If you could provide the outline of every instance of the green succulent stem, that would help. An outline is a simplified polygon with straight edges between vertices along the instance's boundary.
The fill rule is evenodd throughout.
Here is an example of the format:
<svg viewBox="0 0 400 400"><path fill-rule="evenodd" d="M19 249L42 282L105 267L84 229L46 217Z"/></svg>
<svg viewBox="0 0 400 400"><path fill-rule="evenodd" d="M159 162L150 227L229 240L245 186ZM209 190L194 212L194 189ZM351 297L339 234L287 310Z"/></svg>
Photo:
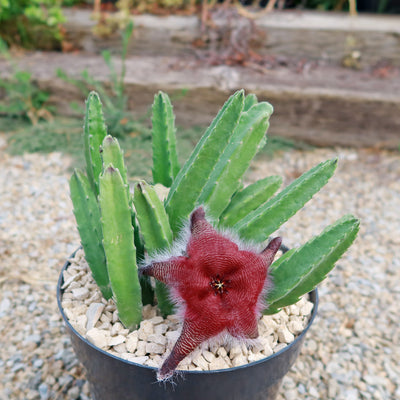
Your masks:
<svg viewBox="0 0 400 400"><path fill-rule="evenodd" d="M337 159L332 159L319 164L299 177L274 197L253 211L236 223L233 227L243 238L257 242L262 242L268 239L268 237L299 210L326 184L335 171L337 164Z"/></svg>
<svg viewBox="0 0 400 400"><path fill-rule="evenodd" d="M180 169L176 148L175 123L174 125L175 118L170 100L167 94L160 92L155 96L152 108L152 134L153 168L152 170L154 183L159 183L169 188Z"/></svg>
<svg viewBox="0 0 400 400"><path fill-rule="evenodd" d="M86 164L86 171L90 183L96 196L99 194L99 177L103 168L102 158L100 153L100 149L103 141L107 134L107 131L104 119L100 98L96 92L91 92L86 102L86 109L84 125L84 149Z"/></svg>
<svg viewBox="0 0 400 400"><path fill-rule="evenodd" d="M272 107L269 103L263 102L252 106L248 111L242 113L228 144L221 155L200 195L198 202L207 206L209 218L217 220L223 211L228 205L233 194L237 191L241 184L241 179L258 150L260 144L266 134L269 124L269 118L273 111Z"/></svg>
<svg viewBox="0 0 400 400"><path fill-rule="evenodd" d="M70 193L77 225L81 240L81 243L85 253L85 257L91 270L93 276L105 299L111 298L112 294L107 270L105 254L102 241L102 229L100 219L100 212L96 197L89 182L88 178L79 171L75 170L70 180Z"/></svg>
<svg viewBox="0 0 400 400"><path fill-rule="evenodd" d="M220 217L219 224L222 227L231 227L250 213L259 207L272 197L282 184L282 178L278 176L272 176L260 180L235 193L226 209L225 209Z"/></svg>
<svg viewBox="0 0 400 400"><path fill-rule="evenodd" d="M107 263L107 267L114 298L118 309L119 317L124 326L130 329L137 327L141 319L142 313L141 293L136 260L136 249L134 243L134 233L131 221L131 211L126 193L126 188L119 170L115 168L110 164L105 169L103 173L100 177L100 189L99 202L101 210L101 219L104 239L103 240Z"/></svg>
<svg viewBox="0 0 400 400"><path fill-rule="evenodd" d="M126 188L128 199L130 196L129 191L129 187L127 177L127 170L124 161L124 157L123 152L120 147L118 140L110 135L107 135L104 139L101 146L101 154L103 165L104 166L112 164L114 168L118 169L121 175L122 180Z"/></svg>
<svg viewBox="0 0 400 400"><path fill-rule="evenodd" d="M162 250L168 249L171 246L173 237L168 218L163 204L156 194L154 188L142 181L136 184L134 191L134 204L137 214L141 232L144 239L145 246L150 256L154 255ZM169 299L169 291L163 283L156 281L156 294L159 308L162 314L166 316L173 312L173 305Z"/></svg>
<svg viewBox="0 0 400 400"><path fill-rule="evenodd" d="M267 296L268 309L265 311L268 315L279 311L282 307L296 303L301 296L313 290L326 276L333 268L338 259L341 257L354 241L359 229L359 220L351 215L346 215L328 227L319 235L315 237L299 248L291 251L278 259L271 267L270 272L274 286Z"/></svg>
<svg viewBox="0 0 400 400"><path fill-rule="evenodd" d="M210 176L215 167L228 144L239 120L244 104L244 91L239 91L230 97L219 112L196 146L189 158L179 172L174 181L166 201L166 208L174 235L177 234L183 221L187 219L190 213L192 212L205 185L210 183Z"/></svg>

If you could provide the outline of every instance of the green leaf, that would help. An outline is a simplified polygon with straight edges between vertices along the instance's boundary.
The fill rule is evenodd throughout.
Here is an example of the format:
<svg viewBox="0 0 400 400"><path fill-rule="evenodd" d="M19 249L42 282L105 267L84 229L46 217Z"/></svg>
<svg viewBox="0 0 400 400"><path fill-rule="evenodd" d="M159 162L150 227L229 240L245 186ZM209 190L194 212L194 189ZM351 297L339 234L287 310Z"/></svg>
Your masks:
<svg viewBox="0 0 400 400"><path fill-rule="evenodd" d="M131 211L126 193L126 188L122 178L120 172L111 165L108 165L100 177L100 187L99 202L101 210L101 219L104 239L103 240L107 263L107 267L114 298L118 311L120 319L124 326L130 329L136 328L141 319L142 314L141 291L138 274L136 260L136 249L134 243L134 233L131 221Z"/></svg>
<svg viewBox="0 0 400 400"><path fill-rule="evenodd" d="M182 221L188 217L195 207L196 203L203 188L207 183L212 172L220 157L228 144L237 124L243 108L244 102L244 91L239 91L229 98L200 140L189 158L176 177L171 187L166 203L166 208L173 231L175 235L181 226Z"/></svg>
<svg viewBox="0 0 400 400"><path fill-rule="evenodd" d="M134 203L141 232L143 236L146 249L151 256L161 250L166 249L172 244L172 232L169 224L168 217L165 211L163 204L152 187L143 182L136 183L134 191ZM169 299L169 292L167 288L162 282L156 281L156 294L159 308L163 316L167 316L173 312L173 305Z"/></svg>
<svg viewBox="0 0 400 400"><path fill-rule="evenodd" d="M103 166L106 166L112 164L120 173L123 181L126 188L128 199L129 200L130 196L129 187L127 179L127 170L124 161L123 151L121 149L119 143L117 139L109 135L104 138L101 148L101 154L103 162Z"/></svg>
<svg viewBox="0 0 400 400"><path fill-rule="evenodd" d="M286 221L302 208L307 201L325 185L336 169L337 161L338 160L334 159L321 163L302 175L274 197L239 221L233 227L239 234L242 238L258 242L264 241Z"/></svg>
<svg viewBox="0 0 400 400"><path fill-rule="evenodd" d="M173 180L179 172L180 168L177 155L176 147L175 124L174 125L175 118L170 100L167 94L160 92L155 96L152 108L152 138L153 160L153 179L154 183L160 183L166 187L170 187Z"/></svg>
<svg viewBox="0 0 400 400"><path fill-rule="evenodd" d="M150 255L161 250L169 247L172 242L172 233L166 212L162 202L158 197L154 189L143 181L136 184L134 190L134 195L133 200L141 232L143 236L146 249Z"/></svg>
<svg viewBox="0 0 400 400"><path fill-rule="evenodd" d="M244 112L248 111L251 107L257 104L258 102L257 98L255 94L250 94L246 96L245 99L243 111ZM271 113L272 115L272 110Z"/></svg>
<svg viewBox="0 0 400 400"><path fill-rule="evenodd" d="M268 103L264 102L255 105L246 112L242 113L238 123L228 145L220 157L200 195L197 203L206 205L208 210L208 216L212 219L217 220L223 211L228 205L233 194L237 191L241 184L241 178L249 166L251 161L257 152L260 143L265 135L269 125L268 121L272 111L272 106Z"/></svg>
<svg viewBox="0 0 400 400"><path fill-rule="evenodd" d="M96 92L91 92L86 102L86 110L84 126L84 148L87 174L90 183L96 195L99 193L99 187L98 180L103 168L103 165L100 150L102 143L107 134L106 127L102 110L102 105L99 97Z"/></svg>
<svg viewBox="0 0 400 400"><path fill-rule="evenodd" d="M92 272L92 274L105 299L111 298L112 294L108 276L105 254L102 241L103 237L100 219L100 210L95 195L90 186L88 179L80 171L75 170L70 180L70 193L77 225L81 240L81 243L85 253L85 257Z"/></svg>
<svg viewBox="0 0 400 400"><path fill-rule="evenodd" d="M353 242L357 235L359 228L359 220L351 215L346 215L325 229L320 235L315 237L299 248L286 254L272 264L270 271L274 287L268 294L266 299L269 306L265 313L269 314L277 312L279 308L287 306L296 303L301 296L313 290L326 276L333 268L335 264L345 252Z"/></svg>
<svg viewBox="0 0 400 400"><path fill-rule="evenodd" d="M231 227L251 212L255 210L272 197L274 193L278 190L282 183L282 178L278 176L271 176L260 180L248 186L234 195L231 200L228 206L221 215L219 225L225 227Z"/></svg>

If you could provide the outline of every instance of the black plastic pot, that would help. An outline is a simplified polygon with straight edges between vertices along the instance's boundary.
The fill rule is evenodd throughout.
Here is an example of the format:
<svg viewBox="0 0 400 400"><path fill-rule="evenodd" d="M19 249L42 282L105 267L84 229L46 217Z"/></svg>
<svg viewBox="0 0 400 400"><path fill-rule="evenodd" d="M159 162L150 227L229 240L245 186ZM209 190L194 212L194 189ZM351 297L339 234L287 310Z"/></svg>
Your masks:
<svg viewBox="0 0 400 400"><path fill-rule="evenodd" d="M94 400L167 400L171 399L194 400L272 400L276 398L282 379L296 360L306 334L316 315L318 303L318 294L316 289L309 295L314 305L311 317L307 326L301 334L290 344L280 351L262 360L238 367L228 369L209 371L186 371L174 379L176 384L166 383L157 383L156 378L156 369L131 362L118 358L96 347L79 334L71 325L65 315L61 303L63 276L61 272L57 288L57 302L68 331L71 337L73 348L78 358L86 369L92 396ZM68 261L63 267L62 272L70 265Z"/></svg>

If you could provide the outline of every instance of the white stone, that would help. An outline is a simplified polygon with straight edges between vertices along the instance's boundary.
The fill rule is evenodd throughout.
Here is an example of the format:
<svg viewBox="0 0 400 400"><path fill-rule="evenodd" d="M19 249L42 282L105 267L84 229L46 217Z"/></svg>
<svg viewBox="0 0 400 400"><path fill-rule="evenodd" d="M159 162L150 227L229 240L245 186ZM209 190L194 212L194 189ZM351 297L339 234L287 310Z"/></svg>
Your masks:
<svg viewBox="0 0 400 400"><path fill-rule="evenodd" d="M104 330L110 331L111 327L111 323L110 322L102 323L99 321L97 322L95 327L99 329Z"/></svg>
<svg viewBox="0 0 400 400"><path fill-rule="evenodd" d="M118 322L119 321L119 317L118 310L115 310L112 314L112 321L114 324Z"/></svg>
<svg viewBox="0 0 400 400"><path fill-rule="evenodd" d="M220 357L216 357L210 364L209 368L212 370L225 369L230 367L229 365L224 358Z"/></svg>
<svg viewBox="0 0 400 400"><path fill-rule="evenodd" d="M158 344L165 346L167 342L167 338L163 335L159 334L151 334L147 337L147 341L150 342Z"/></svg>
<svg viewBox="0 0 400 400"><path fill-rule="evenodd" d="M167 332L168 328L168 326L164 323L153 326L155 327L154 328L154 333L157 334L163 335Z"/></svg>
<svg viewBox="0 0 400 400"><path fill-rule="evenodd" d="M154 325L156 325L160 324L164 322L164 319L160 316L156 316L148 320L150 322Z"/></svg>
<svg viewBox="0 0 400 400"><path fill-rule="evenodd" d="M142 311L143 320L147 320L152 318L156 316L156 308L151 306L152 305L146 304L148 305L143 306Z"/></svg>
<svg viewBox="0 0 400 400"><path fill-rule="evenodd" d="M298 315L300 314L300 310L298 306L296 304L292 304L294 305L291 305L287 307L286 306L288 315Z"/></svg>
<svg viewBox="0 0 400 400"><path fill-rule="evenodd" d="M89 295L89 290L85 287L78 287L74 289L72 289L72 291L73 297L78 300L82 300L86 299Z"/></svg>
<svg viewBox="0 0 400 400"><path fill-rule="evenodd" d="M245 343L242 343L241 346L242 354L246 356L248 355L249 351Z"/></svg>
<svg viewBox="0 0 400 400"><path fill-rule="evenodd" d="M187 366L187 367L192 364L192 354L190 354L184 358L179 364L180 368L181 367Z"/></svg>
<svg viewBox="0 0 400 400"><path fill-rule="evenodd" d="M313 386L312 385L308 391L308 393L309 395L318 399L322 398L321 397L319 394L317 389Z"/></svg>
<svg viewBox="0 0 400 400"><path fill-rule="evenodd" d="M229 356L232 361L235 357L243 355L241 347L239 345L235 345L231 347L229 351Z"/></svg>
<svg viewBox="0 0 400 400"><path fill-rule="evenodd" d="M149 359L143 363L145 364L143 365L151 366L149 367L159 368L160 366L160 364L155 360L150 358L151 359Z"/></svg>
<svg viewBox="0 0 400 400"><path fill-rule="evenodd" d="M86 331L87 319L86 315L78 315L76 319L76 325L78 329L79 333L84 335Z"/></svg>
<svg viewBox="0 0 400 400"><path fill-rule="evenodd" d="M166 332L167 344L167 349L168 347L171 351L173 346L174 346L180 335L180 332L178 331L168 331L170 332Z"/></svg>
<svg viewBox="0 0 400 400"><path fill-rule="evenodd" d="M135 353L138 356L145 356L146 354L146 342L142 341L138 341L137 346Z"/></svg>
<svg viewBox="0 0 400 400"><path fill-rule="evenodd" d="M133 353L136 351L138 342L138 335L137 331L134 331L127 336L125 344L126 344L127 351Z"/></svg>
<svg viewBox="0 0 400 400"><path fill-rule="evenodd" d="M124 329L124 328L121 322L115 322L112 326L111 330L110 332L111 336L115 336L119 334L119 332L123 331Z"/></svg>
<svg viewBox="0 0 400 400"><path fill-rule="evenodd" d="M126 337L122 335L118 335L110 338L109 343L108 341L109 346L116 346L125 342L126 338Z"/></svg>
<svg viewBox="0 0 400 400"><path fill-rule="evenodd" d="M146 345L146 353L151 354L163 354L165 350L165 346L163 345L158 344L150 342L147 342Z"/></svg>
<svg viewBox="0 0 400 400"><path fill-rule="evenodd" d="M65 279L65 273L64 276L64 283L61 288L63 289L67 289L71 284L73 282L77 280L81 277L81 273L79 273L68 277L68 279Z"/></svg>
<svg viewBox="0 0 400 400"><path fill-rule="evenodd" d="M278 339L280 343L291 343L294 339L294 335L285 327L287 326L281 326L278 330Z"/></svg>
<svg viewBox="0 0 400 400"><path fill-rule="evenodd" d="M111 323L112 321L112 314L110 314L110 313L106 311L107 312L102 313L100 317L100 321L104 323Z"/></svg>
<svg viewBox="0 0 400 400"><path fill-rule="evenodd" d="M104 349L108 348L108 342L109 336L107 335L107 331L101 330L97 328L92 328L91 330L87 331L86 336L86 337L91 343L100 348L104 350Z"/></svg>
<svg viewBox="0 0 400 400"><path fill-rule="evenodd" d="M300 311L301 315L305 315L306 316L310 314L314 306L314 304L312 302L308 301L301 307Z"/></svg>
<svg viewBox="0 0 400 400"><path fill-rule="evenodd" d="M264 359L265 359L265 355L261 353L250 353L248 356L248 361L251 362L258 361Z"/></svg>
<svg viewBox="0 0 400 400"><path fill-rule="evenodd" d="M271 347L268 341L267 340L264 344L264 348L262 352L266 357L267 357L273 354L274 352Z"/></svg>
<svg viewBox="0 0 400 400"><path fill-rule="evenodd" d="M271 330L274 330L278 325L274 318L275 315L275 318L277 314L273 314L272 316L266 315L264 315L261 319L265 325L265 326ZM277 317L278 319L279 321L279 317Z"/></svg>
<svg viewBox="0 0 400 400"><path fill-rule="evenodd" d="M120 335L122 335L126 337L130 332L130 330L125 328L121 330L117 333Z"/></svg>
<svg viewBox="0 0 400 400"><path fill-rule="evenodd" d="M105 306L105 310L109 312L114 312L116 309L116 305L112 303L113 304L108 304Z"/></svg>
<svg viewBox="0 0 400 400"><path fill-rule="evenodd" d="M236 366L244 365L248 363L248 359L241 353L237 355L232 359L232 363L233 367L238 367Z"/></svg>
<svg viewBox="0 0 400 400"><path fill-rule="evenodd" d="M104 309L104 304L100 303L91 303L88 308L87 313L86 311L87 321L86 329L89 330L93 328L96 324L100 317Z"/></svg>
<svg viewBox="0 0 400 400"><path fill-rule="evenodd" d="M203 350L202 355L207 362L210 363L215 359L215 355L211 352L207 350Z"/></svg>
<svg viewBox="0 0 400 400"><path fill-rule="evenodd" d="M285 400L297 400L299 399L299 395L297 390L293 389L289 390L285 390Z"/></svg>
<svg viewBox="0 0 400 400"><path fill-rule="evenodd" d="M271 330L270 326L267 323L263 318L261 318L258 323L258 328L260 335L268 334Z"/></svg>
<svg viewBox="0 0 400 400"><path fill-rule="evenodd" d="M227 356L227 352L225 348L224 347L220 347L217 351L217 355L223 358L225 358Z"/></svg>
<svg viewBox="0 0 400 400"><path fill-rule="evenodd" d="M150 321L146 320L144 320L140 323L140 327L138 331L138 338L141 340L147 340L147 338L149 335L154 333L154 329L153 325Z"/></svg>
<svg viewBox="0 0 400 400"><path fill-rule="evenodd" d="M298 321L289 321L288 325L288 329L293 335L297 335L302 332L304 328L302 323Z"/></svg>
<svg viewBox="0 0 400 400"><path fill-rule="evenodd" d="M263 345L263 344L259 337L257 341L256 339L252 344L251 348L251 352L255 354L258 353L260 353L262 351L264 346Z"/></svg>
<svg viewBox="0 0 400 400"><path fill-rule="evenodd" d="M117 345L112 346L114 347L113 348L116 352L120 354L128 352L127 351L125 343L121 343Z"/></svg>
<svg viewBox="0 0 400 400"><path fill-rule="evenodd" d="M176 314L172 314L167 316L167 320L174 324L178 324L180 322L180 318Z"/></svg>
<svg viewBox="0 0 400 400"><path fill-rule="evenodd" d="M188 370L195 371L201 371L203 370L199 367L194 365L195 364L191 364L189 365L188 366Z"/></svg>
<svg viewBox="0 0 400 400"><path fill-rule="evenodd" d="M208 370L209 368L209 364L206 360L201 353L192 358L192 363L197 366L201 368L203 370Z"/></svg>
<svg viewBox="0 0 400 400"><path fill-rule="evenodd" d="M150 358L147 356L131 356L128 358L126 358L127 360L138 364L142 364L142 365Z"/></svg>
<svg viewBox="0 0 400 400"><path fill-rule="evenodd" d="M276 353L278 352L287 346L287 344L285 343L281 343L277 344L274 348L273 346L273 352Z"/></svg>

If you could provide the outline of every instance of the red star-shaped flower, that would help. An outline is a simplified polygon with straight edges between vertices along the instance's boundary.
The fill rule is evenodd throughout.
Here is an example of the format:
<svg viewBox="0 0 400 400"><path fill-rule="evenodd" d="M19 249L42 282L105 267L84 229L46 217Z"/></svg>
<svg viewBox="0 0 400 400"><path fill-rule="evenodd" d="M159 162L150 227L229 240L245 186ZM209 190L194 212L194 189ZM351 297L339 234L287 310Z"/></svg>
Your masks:
<svg viewBox="0 0 400 400"><path fill-rule="evenodd" d="M152 276L168 285L175 296L183 302L184 307L182 332L170 354L163 364L158 374L160 380L170 377L180 361L203 342L223 332L239 338L258 338L258 320L264 305L262 296L266 283L267 271L281 244L281 238L274 238L265 250L260 253L247 250L240 250L237 244L216 230L206 221L204 209L200 207L193 212L190 219L190 236L184 256L172 257L166 261L159 262L155 261L141 269L142 274Z"/></svg>

